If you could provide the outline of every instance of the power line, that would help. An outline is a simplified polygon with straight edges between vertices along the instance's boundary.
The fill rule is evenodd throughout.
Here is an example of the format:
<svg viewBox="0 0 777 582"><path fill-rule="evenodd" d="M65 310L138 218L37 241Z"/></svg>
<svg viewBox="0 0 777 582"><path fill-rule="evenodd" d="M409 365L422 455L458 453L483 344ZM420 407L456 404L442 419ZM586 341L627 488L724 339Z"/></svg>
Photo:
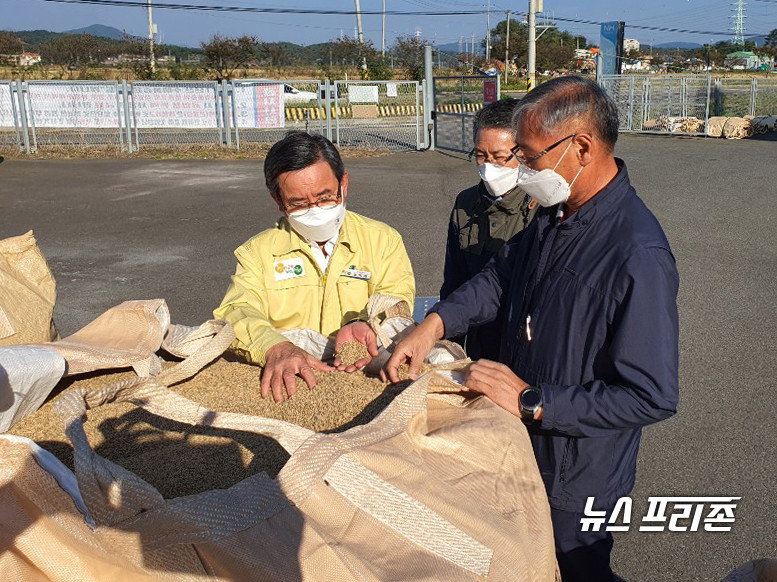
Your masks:
<svg viewBox="0 0 777 582"><path fill-rule="evenodd" d="M155 2L154 6L159 9L219 12L241 12L271 14L287 14L330 15L350 16L358 14L356 10L332 10L293 8L271 8L191 4L177 4ZM121 7L146 7L147 3L141 0L41 0L39 1L72 4L80 4ZM409 11L387 10L386 15L403 16L457 16L486 14L486 10L432 11ZM360 10L363 15L383 15L383 10Z"/></svg>
<svg viewBox="0 0 777 582"><path fill-rule="evenodd" d="M155 2L155 8L162 9L192 11L219 12L257 13L268 14L298 14L346 16L352 16L356 14L356 10L335 10L292 8L271 8L215 5L166 3ZM122 7L147 7L147 2L143 0L38 0L43 2ZM482 15L487 14L487 10L424 11L413 11L387 10L385 14L395 16L455 16ZM626 27L631 29L712 36L730 36L730 32L692 30L668 27L633 25L627 23ZM554 16L554 20L561 22L600 26L603 22L581 19L577 19ZM362 14L371 15L381 15L383 10L361 10ZM760 36L767 33L752 33L743 36L748 37ZM757 0L755 1L777 3L777 0ZM526 13L515 12L515 14L524 17Z"/></svg>

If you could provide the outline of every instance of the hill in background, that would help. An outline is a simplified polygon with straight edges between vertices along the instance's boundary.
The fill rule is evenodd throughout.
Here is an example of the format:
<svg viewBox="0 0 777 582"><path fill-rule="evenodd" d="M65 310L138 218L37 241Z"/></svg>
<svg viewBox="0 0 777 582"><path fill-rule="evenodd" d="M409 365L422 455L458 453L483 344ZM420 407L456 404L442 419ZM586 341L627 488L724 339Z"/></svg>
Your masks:
<svg viewBox="0 0 777 582"><path fill-rule="evenodd" d="M95 24L82 28L65 31L63 34L87 34L99 37L115 40L121 40L127 36L132 36L121 30L116 29L116 28L99 24Z"/></svg>

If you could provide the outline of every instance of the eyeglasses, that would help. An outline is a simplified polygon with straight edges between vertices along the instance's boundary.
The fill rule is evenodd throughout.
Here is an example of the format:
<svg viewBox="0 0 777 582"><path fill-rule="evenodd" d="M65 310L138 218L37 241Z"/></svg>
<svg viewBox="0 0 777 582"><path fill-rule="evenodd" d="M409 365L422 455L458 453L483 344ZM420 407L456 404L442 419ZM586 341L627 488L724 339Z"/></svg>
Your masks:
<svg viewBox="0 0 777 582"><path fill-rule="evenodd" d="M537 154L528 158L524 156L519 145L514 146L511 151L518 161L526 165L533 163L568 139L576 137L577 133L573 133L561 139L543 150Z"/></svg>
<svg viewBox="0 0 777 582"><path fill-rule="evenodd" d="M315 202L309 203L299 203L286 206L285 209L289 216L299 217L308 213L310 209L314 207L325 208L330 208L339 204L342 198L342 190L340 189L336 195L328 195L319 197Z"/></svg>
<svg viewBox="0 0 777 582"><path fill-rule="evenodd" d="M497 166L504 166L512 160L516 155L512 153L507 156L503 156L489 157L482 154L476 154L474 149L469 152L469 158L471 162L474 154L475 161L479 165L486 163L491 163Z"/></svg>

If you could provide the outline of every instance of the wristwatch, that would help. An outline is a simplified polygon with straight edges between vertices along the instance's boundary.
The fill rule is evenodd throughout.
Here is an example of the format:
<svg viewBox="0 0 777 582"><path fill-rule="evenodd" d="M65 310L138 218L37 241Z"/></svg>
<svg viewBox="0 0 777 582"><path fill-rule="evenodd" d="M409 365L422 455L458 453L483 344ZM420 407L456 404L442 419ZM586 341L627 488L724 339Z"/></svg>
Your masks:
<svg viewBox="0 0 777 582"><path fill-rule="evenodd" d="M542 408L543 399L541 389L534 386L528 386L519 394L519 406L522 420L532 421L536 412Z"/></svg>

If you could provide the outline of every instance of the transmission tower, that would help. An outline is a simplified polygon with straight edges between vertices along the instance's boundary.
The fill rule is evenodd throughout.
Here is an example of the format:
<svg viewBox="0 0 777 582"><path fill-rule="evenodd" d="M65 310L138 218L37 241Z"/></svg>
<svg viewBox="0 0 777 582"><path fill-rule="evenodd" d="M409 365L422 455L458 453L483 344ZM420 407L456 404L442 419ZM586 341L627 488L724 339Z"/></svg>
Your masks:
<svg viewBox="0 0 777 582"><path fill-rule="evenodd" d="M734 34L733 44L737 45L744 46L744 34L746 14L745 0L737 0L736 4L732 4L732 10L734 13L731 17L734 23L732 27Z"/></svg>

